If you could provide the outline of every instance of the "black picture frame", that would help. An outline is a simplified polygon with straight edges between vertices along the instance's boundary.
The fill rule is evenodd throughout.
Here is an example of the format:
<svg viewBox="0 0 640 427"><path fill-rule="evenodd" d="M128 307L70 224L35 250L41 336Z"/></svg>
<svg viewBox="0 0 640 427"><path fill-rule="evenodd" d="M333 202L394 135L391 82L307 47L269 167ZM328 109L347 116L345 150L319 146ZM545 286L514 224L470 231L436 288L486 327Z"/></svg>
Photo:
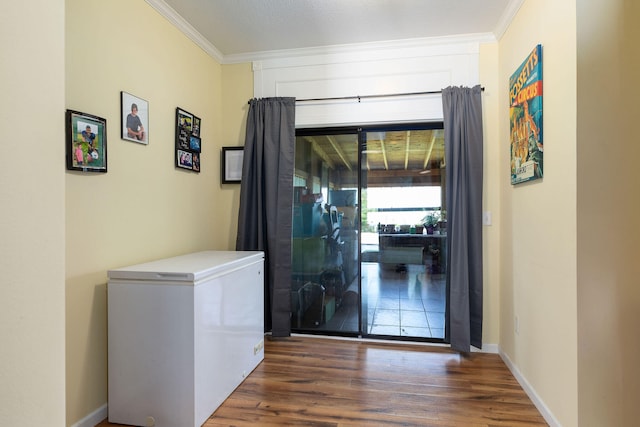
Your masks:
<svg viewBox="0 0 640 427"><path fill-rule="evenodd" d="M238 146L234 146L232 147L222 147L221 158L221 180L223 184L237 183L241 183L243 159L244 155L244 147Z"/></svg>
<svg viewBox="0 0 640 427"><path fill-rule="evenodd" d="M200 172L200 162L202 149L201 130L201 119L189 112L177 106L176 111L176 124L175 147L175 163L176 167L196 172Z"/></svg>
<svg viewBox="0 0 640 427"><path fill-rule="evenodd" d="M107 173L107 122L105 118L90 114L68 109L65 114L66 122L66 165L68 170L76 171Z"/></svg>

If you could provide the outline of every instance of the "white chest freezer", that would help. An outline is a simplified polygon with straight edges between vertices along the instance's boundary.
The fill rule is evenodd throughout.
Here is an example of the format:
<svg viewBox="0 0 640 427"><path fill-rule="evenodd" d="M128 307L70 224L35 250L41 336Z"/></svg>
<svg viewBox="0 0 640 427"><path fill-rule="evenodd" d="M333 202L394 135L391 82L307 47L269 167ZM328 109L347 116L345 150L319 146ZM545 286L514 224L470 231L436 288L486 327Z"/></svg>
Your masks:
<svg viewBox="0 0 640 427"><path fill-rule="evenodd" d="M264 359L264 256L262 252L222 251L204 251L108 271L108 410L110 422L138 426L177 427L200 427L207 419L255 367Z"/></svg>

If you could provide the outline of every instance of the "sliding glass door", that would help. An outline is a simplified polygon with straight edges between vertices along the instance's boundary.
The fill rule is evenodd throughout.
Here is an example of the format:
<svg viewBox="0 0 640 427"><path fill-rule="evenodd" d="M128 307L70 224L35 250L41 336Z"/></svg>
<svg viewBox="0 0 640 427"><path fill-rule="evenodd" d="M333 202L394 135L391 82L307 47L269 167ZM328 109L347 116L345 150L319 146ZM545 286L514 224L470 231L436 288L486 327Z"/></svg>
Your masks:
<svg viewBox="0 0 640 427"><path fill-rule="evenodd" d="M412 339L440 340L444 337L446 252L446 211L444 170L445 166L442 124L387 126L383 128L350 128L301 130L297 131L294 183L291 301L292 305L292 330L299 332Z"/></svg>

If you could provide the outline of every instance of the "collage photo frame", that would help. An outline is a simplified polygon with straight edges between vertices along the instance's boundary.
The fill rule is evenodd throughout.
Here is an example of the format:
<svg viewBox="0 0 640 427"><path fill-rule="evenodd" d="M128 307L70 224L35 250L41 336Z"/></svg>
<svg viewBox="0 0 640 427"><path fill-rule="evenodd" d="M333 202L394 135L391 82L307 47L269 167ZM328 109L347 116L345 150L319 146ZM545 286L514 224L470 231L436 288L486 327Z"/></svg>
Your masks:
<svg viewBox="0 0 640 427"><path fill-rule="evenodd" d="M175 155L176 167L193 171L194 172L200 172L201 136L200 138L201 119L185 110L178 107L176 110L176 122Z"/></svg>

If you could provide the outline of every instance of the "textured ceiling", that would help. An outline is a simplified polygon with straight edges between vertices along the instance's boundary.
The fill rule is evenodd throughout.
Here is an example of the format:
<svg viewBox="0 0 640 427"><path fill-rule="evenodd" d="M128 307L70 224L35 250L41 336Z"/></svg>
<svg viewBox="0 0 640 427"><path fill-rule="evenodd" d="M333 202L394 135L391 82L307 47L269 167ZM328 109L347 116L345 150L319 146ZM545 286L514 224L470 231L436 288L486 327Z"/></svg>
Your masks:
<svg viewBox="0 0 640 427"><path fill-rule="evenodd" d="M495 34L506 26L513 10L523 0L153 0L152 4L164 1L170 7L225 56L272 51L423 38L478 34Z"/></svg>

